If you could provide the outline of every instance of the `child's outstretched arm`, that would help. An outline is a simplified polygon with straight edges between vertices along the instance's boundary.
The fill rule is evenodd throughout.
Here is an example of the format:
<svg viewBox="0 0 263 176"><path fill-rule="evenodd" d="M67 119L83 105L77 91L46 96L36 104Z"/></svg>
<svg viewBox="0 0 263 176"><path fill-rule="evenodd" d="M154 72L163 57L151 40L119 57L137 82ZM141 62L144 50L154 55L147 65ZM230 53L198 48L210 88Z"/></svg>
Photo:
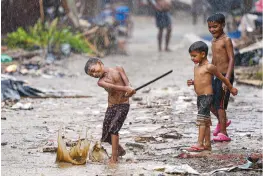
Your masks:
<svg viewBox="0 0 263 176"><path fill-rule="evenodd" d="M235 96L236 94L237 96L238 90L231 85L230 81L226 78L217 70L216 66L212 65L213 64L208 64L207 68L210 73L214 75L222 81L227 87L231 93L231 94Z"/></svg>

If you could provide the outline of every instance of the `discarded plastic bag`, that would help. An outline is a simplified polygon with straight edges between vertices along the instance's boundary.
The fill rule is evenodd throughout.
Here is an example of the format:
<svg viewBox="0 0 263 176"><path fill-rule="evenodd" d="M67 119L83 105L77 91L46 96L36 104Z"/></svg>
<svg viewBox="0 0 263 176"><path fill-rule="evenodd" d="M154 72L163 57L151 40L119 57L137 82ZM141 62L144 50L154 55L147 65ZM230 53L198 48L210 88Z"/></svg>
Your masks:
<svg viewBox="0 0 263 176"><path fill-rule="evenodd" d="M172 165L156 166L151 166L143 169L150 170L152 170L162 172L164 172L168 174L190 174L199 175L201 174L192 168L187 164L183 164L181 165Z"/></svg>
<svg viewBox="0 0 263 176"><path fill-rule="evenodd" d="M12 57L8 56L10 55L5 54L1 54L1 62L5 63L6 62L12 62L13 61Z"/></svg>
<svg viewBox="0 0 263 176"><path fill-rule="evenodd" d="M15 104L11 107L11 108L15 110L20 110L18 109L23 110L29 110L33 109L33 107L31 103L27 103L23 104L19 102Z"/></svg>
<svg viewBox="0 0 263 176"><path fill-rule="evenodd" d="M20 100L20 97L41 97L41 94L43 94L43 92L37 89L33 88L29 86L26 86L24 81L18 80L6 79L2 79L2 76L1 78L1 101L4 101L9 99L12 100Z"/></svg>
<svg viewBox="0 0 263 176"><path fill-rule="evenodd" d="M71 148L70 151L67 150L66 145L63 139L62 140L61 130L61 128L58 133L58 142L57 155L56 162L66 162L71 163L77 165L82 165L86 163L87 158L89 150L90 144L91 143L87 140L87 136L82 142L79 138L77 145Z"/></svg>

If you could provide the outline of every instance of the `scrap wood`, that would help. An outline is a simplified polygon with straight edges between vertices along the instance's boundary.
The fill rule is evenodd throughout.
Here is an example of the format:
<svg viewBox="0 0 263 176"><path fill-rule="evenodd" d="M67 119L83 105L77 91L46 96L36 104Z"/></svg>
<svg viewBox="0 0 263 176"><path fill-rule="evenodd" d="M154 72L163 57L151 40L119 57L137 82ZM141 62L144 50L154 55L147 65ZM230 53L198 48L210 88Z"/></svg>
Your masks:
<svg viewBox="0 0 263 176"><path fill-rule="evenodd" d="M95 33L99 28L100 27L96 26L92 28L87 31L86 31L82 34L85 36L93 34L95 34Z"/></svg>
<svg viewBox="0 0 263 176"><path fill-rule="evenodd" d="M261 80L253 80L243 79L245 80L241 79L240 80L236 80L237 84L242 84L246 85L253 86L261 88L263 84L263 81Z"/></svg>

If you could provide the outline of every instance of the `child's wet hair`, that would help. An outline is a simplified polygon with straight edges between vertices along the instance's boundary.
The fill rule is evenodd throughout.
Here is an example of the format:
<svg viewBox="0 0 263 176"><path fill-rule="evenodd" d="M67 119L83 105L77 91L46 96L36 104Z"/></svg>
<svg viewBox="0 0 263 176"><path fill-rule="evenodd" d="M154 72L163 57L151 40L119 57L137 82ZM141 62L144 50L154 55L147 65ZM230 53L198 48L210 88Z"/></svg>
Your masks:
<svg viewBox="0 0 263 176"><path fill-rule="evenodd" d="M221 13L218 13L214 14L210 16L207 18L207 22L217 22L221 24L225 23L225 16Z"/></svg>
<svg viewBox="0 0 263 176"><path fill-rule="evenodd" d="M207 57L208 52L208 48L207 44L202 41L196 41L198 42L194 42L189 48L189 53L193 51L200 52L205 52L205 53Z"/></svg>
<svg viewBox="0 0 263 176"><path fill-rule="evenodd" d="M91 66L97 64L99 62L101 62L101 60L97 58L89 58L89 59L86 64L84 68L85 73L88 74L88 71Z"/></svg>

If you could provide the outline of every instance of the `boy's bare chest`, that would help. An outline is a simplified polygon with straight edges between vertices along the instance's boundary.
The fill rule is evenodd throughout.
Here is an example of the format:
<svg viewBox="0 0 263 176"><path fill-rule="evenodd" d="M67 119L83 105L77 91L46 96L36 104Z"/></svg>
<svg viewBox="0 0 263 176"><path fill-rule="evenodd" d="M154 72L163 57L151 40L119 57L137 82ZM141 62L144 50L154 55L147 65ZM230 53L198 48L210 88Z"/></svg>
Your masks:
<svg viewBox="0 0 263 176"><path fill-rule="evenodd" d="M114 84L118 84L121 80L120 74L117 72L113 72L108 74L104 77L104 81L110 83Z"/></svg>
<svg viewBox="0 0 263 176"><path fill-rule="evenodd" d="M195 78L196 79L202 79L207 76L210 76L211 75L207 70L205 67L206 66L201 66L203 67L198 67L200 68L196 67L194 72Z"/></svg>
<svg viewBox="0 0 263 176"><path fill-rule="evenodd" d="M224 40L219 40L217 41L213 41L212 44L212 51L213 55L216 54L221 54L219 53L226 50L226 49Z"/></svg>

